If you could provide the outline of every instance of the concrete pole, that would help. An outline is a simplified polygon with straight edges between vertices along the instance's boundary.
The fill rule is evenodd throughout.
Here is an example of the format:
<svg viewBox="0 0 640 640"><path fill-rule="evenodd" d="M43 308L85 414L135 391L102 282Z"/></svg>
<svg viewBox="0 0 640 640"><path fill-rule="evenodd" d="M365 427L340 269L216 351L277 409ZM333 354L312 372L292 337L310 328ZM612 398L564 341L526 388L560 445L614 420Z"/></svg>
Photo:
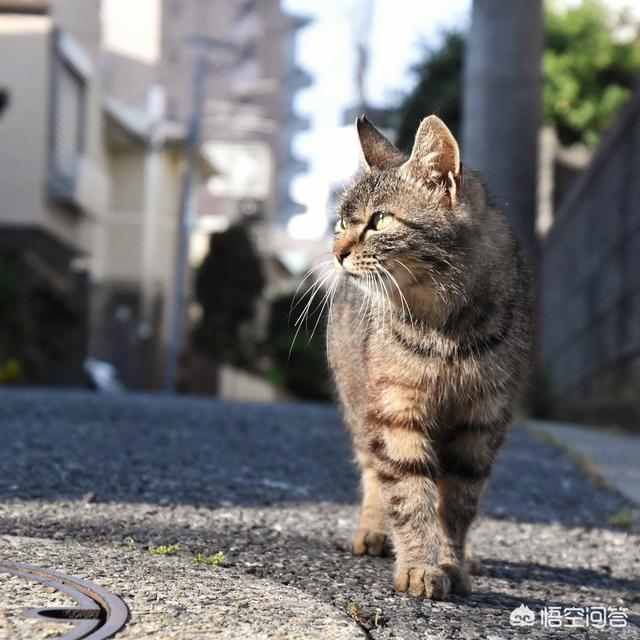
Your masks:
<svg viewBox="0 0 640 640"><path fill-rule="evenodd" d="M542 0L474 0L465 61L463 113L463 143L462 154L464 164L480 171L496 202L504 211L526 250L533 269L537 271L538 247L535 232L536 201L537 151L538 134L541 123L541 60L544 30L543 5Z"/></svg>
<svg viewBox="0 0 640 640"><path fill-rule="evenodd" d="M189 123L187 145L187 164L183 181L181 209L179 223L174 295L169 340L167 347L165 369L165 391L172 393L176 391L176 380L179 357L182 346L183 322L187 301L187 284L189 241L192 224L193 194L197 168L205 95L205 82L208 65L205 55L200 55L196 63L193 88L192 113Z"/></svg>
<svg viewBox="0 0 640 640"><path fill-rule="evenodd" d="M187 146L187 163L183 183L176 265L174 294L169 339L166 352L164 390L173 394L176 390L176 382L178 362L182 344L184 319L188 297L187 284L190 236L195 222L194 202L194 187L200 155L201 135L206 95L206 78L212 66L208 52L218 48L234 51L237 47L229 42L200 35L189 37L190 43L200 50L196 60L193 83L192 108L188 129Z"/></svg>
<svg viewBox="0 0 640 640"><path fill-rule="evenodd" d="M162 149L164 142L161 128L165 117L165 89L155 84L148 92L147 103L147 113L150 120L150 129L149 140L145 159L141 254L142 270L140 283L141 307L140 322L145 331L151 329L153 322L153 308L154 294L156 293L158 266L161 259L156 253L160 226L160 213L162 190Z"/></svg>

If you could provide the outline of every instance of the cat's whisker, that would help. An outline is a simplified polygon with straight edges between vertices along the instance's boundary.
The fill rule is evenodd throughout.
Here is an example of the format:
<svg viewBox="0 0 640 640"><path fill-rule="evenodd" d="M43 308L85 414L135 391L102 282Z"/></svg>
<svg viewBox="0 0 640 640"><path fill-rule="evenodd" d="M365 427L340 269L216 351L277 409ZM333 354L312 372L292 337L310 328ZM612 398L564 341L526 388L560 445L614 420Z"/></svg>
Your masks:
<svg viewBox="0 0 640 640"><path fill-rule="evenodd" d="M405 308L412 326L415 329L415 324L414 319L409 306L408 302L399 285L396 279L390 271L380 263L378 266L380 267L394 285L396 288L400 296L402 312L403 320L405 316Z"/></svg>
<svg viewBox="0 0 640 640"><path fill-rule="evenodd" d="M387 309L389 309L392 316L392 310L390 304L389 295L386 286L382 277L378 272L376 276L381 288L381 294L383 297L383 314L383 334L385 329L385 322L387 313ZM390 322L393 320L390 318ZM377 270L377 264L376 267Z"/></svg>
<svg viewBox="0 0 640 640"><path fill-rule="evenodd" d="M369 303L369 275L367 274L365 275L366 285L361 289L363 292L363 297L358 313L360 316L360 320L355 330L358 331L363 322L365 316L368 311ZM363 309L365 309L365 304L367 308L367 312L363 315Z"/></svg>
<svg viewBox="0 0 640 640"><path fill-rule="evenodd" d="M341 281L340 274L337 274L335 285L329 304L328 316L326 336L326 353L329 354L329 346L330 332L334 329L333 318L333 304L336 293L340 285Z"/></svg>
<svg viewBox="0 0 640 640"><path fill-rule="evenodd" d="M318 292L324 284L333 274L330 272L314 285L314 290L303 310L294 324L295 327L297 327L289 349L287 361L289 361L291 356L292 351L298 336L303 324L302 320L305 320L304 325L306 326L306 319L310 308Z"/></svg>
<svg viewBox="0 0 640 640"><path fill-rule="evenodd" d="M393 292L388 290L385 283L385 279L381 276L381 281L384 287L388 305L389 311L390 329L393 325L394 309L394 303L392 295ZM403 311L403 317L404 315L404 309Z"/></svg>
<svg viewBox="0 0 640 640"><path fill-rule="evenodd" d="M382 326L384 332L384 319L383 308L381 304L381 300L378 300L379 296L381 299L381 293L378 282L377 274L372 274L372 284L375 289L375 297L373 302L378 304L375 304L376 316L376 323L378 326Z"/></svg>
<svg viewBox="0 0 640 640"><path fill-rule="evenodd" d="M320 290L326 281L331 277L332 273L328 273L320 280L316 284L314 288L313 292L308 301L306 305L294 324L294 326L298 326L302 324L302 319L305 318L317 294Z"/></svg>
<svg viewBox="0 0 640 640"><path fill-rule="evenodd" d="M390 311L391 321L393 318L393 302L389 293L386 286L384 278L380 277L381 282L384 288L385 293L387 300L387 305ZM383 265L379 263L376 265L376 269L382 269L386 276L391 276L388 272L383 266ZM402 307L402 316L404 320L404 307Z"/></svg>
<svg viewBox="0 0 640 640"><path fill-rule="evenodd" d="M326 287L326 291L320 302L316 305L314 309L309 311L307 315L307 319L314 316L317 312L320 307L323 306L323 303L328 294L333 283L339 274L334 273L334 279L329 286ZM324 285L326 282L326 278L323 283Z"/></svg>
<svg viewBox="0 0 640 640"><path fill-rule="evenodd" d="M296 297L300 289L308 278L319 269L327 265L333 264L331 260L327 260L320 263L309 269L299 284L294 293L290 310L289 311L289 319L295 309L302 301L309 291L317 284L317 280L307 289L296 302Z"/></svg>
<svg viewBox="0 0 640 640"><path fill-rule="evenodd" d="M373 320L373 316L375 301L375 296L373 288L373 279L371 275L367 273L367 279L368 283L367 288L367 295L368 303L366 316L366 320L365 331L369 331L371 327Z"/></svg>
<svg viewBox="0 0 640 640"><path fill-rule="evenodd" d="M392 317L393 313L392 304L387 290L381 275L377 270L377 264L376 269L375 275L380 287L381 297L383 298L381 307L382 311L382 331L384 335L386 328L386 320L387 308L389 311L390 316L389 320L390 326L392 323Z"/></svg>
<svg viewBox="0 0 640 640"><path fill-rule="evenodd" d="M410 275L413 279L416 284L420 283L419 282L417 278L413 272L401 261L398 259L394 259L394 261L401 265Z"/></svg>
<svg viewBox="0 0 640 640"><path fill-rule="evenodd" d="M309 344L313 338L314 335L320 321L325 308L330 299L337 281L339 275L336 273L332 282L329 286L325 295L323 298L322 305L308 341L307 344Z"/></svg>

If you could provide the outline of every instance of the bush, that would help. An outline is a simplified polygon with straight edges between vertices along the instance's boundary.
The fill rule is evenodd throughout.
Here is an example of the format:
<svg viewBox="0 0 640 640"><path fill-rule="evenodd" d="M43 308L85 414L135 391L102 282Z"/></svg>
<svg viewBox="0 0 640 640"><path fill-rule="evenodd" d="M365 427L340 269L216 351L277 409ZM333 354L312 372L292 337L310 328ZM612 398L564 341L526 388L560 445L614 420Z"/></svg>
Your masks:
<svg viewBox="0 0 640 640"><path fill-rule="evenodd" d="M196 297L202 309L202 316L193 333L193 344L218 363L223 362L250 369L254 366L255 352L242 329L254 319L256 303L263 289L265 282L260 259L255 250L247 230L243 226L237 225L220 234L211 234L209 252L196 272L195 291Z"/></svg>
<svg viewBox="0 0 640 640"><path fill-rule="evenodd" d="M303 399L324 401L330 399L330 387L325 345L325 327L326 313L320 318L315 336L311 338L310 333L318 317L309 318L308 329L303 325L296 337L297 328L293 324L299 313L291 313L292 307L295 303L293 294L276 298L272 305L268 336L270 347L272 363L270 378L275 385L283 388L297 397Z"/></svg>

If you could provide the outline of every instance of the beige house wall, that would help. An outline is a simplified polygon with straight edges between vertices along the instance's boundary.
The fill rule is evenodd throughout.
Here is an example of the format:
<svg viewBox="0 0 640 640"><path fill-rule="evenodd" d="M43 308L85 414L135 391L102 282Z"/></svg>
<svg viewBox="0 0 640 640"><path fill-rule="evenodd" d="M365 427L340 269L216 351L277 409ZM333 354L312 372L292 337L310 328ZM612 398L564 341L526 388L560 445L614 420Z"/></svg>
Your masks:
<svg viewBox="0 0 640 640"><path fill-rule="evenodd" d="M107 280L139 282L141 277L141 227L143 220L146 153L146 149L141 146L138 150L110 151L108 163L110 175L117 188L113 190L109 208L109 216L105 223L108 230L107 242L109 258L109 263L100 277ZM166 283L173 273L174 242L177 225L180 193L180 182L182 163L177 153L166 151L161 153L160 164L161 173L158 186L161 190L159 197L157 245L155 249L156 263L155 274L158 282ZM137 247L133 252L129 246ZM128 234L130 238L124 238Z"/></svg>
<svg viewBox="0 0 640 640"><path fill-rule="evenodd" d="M35 227L50 233L58 241L89 256L93 255L95 237L91 227L95 220L104 217L109 184L104 168L105 157L102 130L102 113L98 67L100 34L99 7L97 0L58 0L53 2L49 16L0 14L0 77L10 93L10 104L0 123L0 157L3 165L0 174L0 191L2 198L0 209L0 226ZM56 27L63 29L74 41L91 64L87 85L84 134L85 146L78 177L75 199L79 207L72 211L67 204L57 203L48 196L47 189L50 127L51 69L54 32Z"/></svg>
<svg viewBox="0 0 640 640"><path fill-rule="evenodd" d="M147 163L147 147L139 146L128 150L110 150L108 160L109 172L116 187L112 192L108 217L104 222L104 240L105 252L108 258L100 275L100 282L116 284L121 287L137 290L148 299L152 300L160 296L162 300L162 341L166 338L175 273L177 238L183 164L183 154L169 149L161 151L158 160L159 164L158 187L160 191L157 197L158 209L156 213L157 228L151 230L153 237L153 256L150 277L145 277L142 251L143 241L144 200ZM143 283L148 283L149 291L142 292Z"/></svg>
<svg viewBox="0 0 640 640"><path fill-rule="evenodd" d="M2 166L0 173L0 225L44 225L45 214L43 202L47 170L49 85L48 80L51 23L49 18L41 16L0 15L0 79L10 94L10 103L0 122L0 155Z"/></svg>

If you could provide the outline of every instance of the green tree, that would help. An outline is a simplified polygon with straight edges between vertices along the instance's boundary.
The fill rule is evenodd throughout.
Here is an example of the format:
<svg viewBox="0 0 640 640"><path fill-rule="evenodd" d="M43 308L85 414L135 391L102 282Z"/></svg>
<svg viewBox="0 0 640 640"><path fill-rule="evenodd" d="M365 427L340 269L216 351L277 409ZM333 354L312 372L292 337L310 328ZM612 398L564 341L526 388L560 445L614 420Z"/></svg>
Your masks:
<svg viewBox="0 0 640 640"><path fill-rule="evenodd" d="M579 5L569 7L550 1L546 6L546 39L543 57L543 110L545 122L555 128L562 143L566 145L578 142L593 146L612 122L621 105L628 99L640 72L640 40L637 28L625 14L614 16L601 0L584 0ZM403 99L398 108L392 111L390 121L397 133L399 146L409 150L419 120L430 112L440 115L456 134L460 131L464 45L464 33L455 31L444 34L440 47L426 50L424 59L414 67L415 86ZM632 39L622 40L619 36L623 28L637 31Z"/></svg>
<svg viewBox="0 0 640 640"><path fill-rule="evenodd" d="M632 41L623 42L616 38L616 32L624 26L630 27L627 17L623 15L614 20L600 0L584 0L579 6L562 8L552 3L547 6L546 17L547 40L543 58L543 73L544 77L543 102L545 122L554 126L562 143L567 144L582 142L588 145L595 145L603 133L611 123L616 113L629 96L640 68L640 40L637 33Z"/></svg>
<svg viewBox="0 0 640 640"><path fill-rule="evenodd" d="M263 289L265 282L261 263L246 228L237 224L224 232L211 235L209 251L196 273L195 290L196 297L202 308L202 317L195 329L193 337L195 346L209 354L214 360L251 368L253 363L251 349L242 336L242 328L254 318L256 302Z"/></svg>
<svg viewBox="0 0 640 640"><path fill-rule="evenodd" d="M417 128L422 118L429 114L435 113L445 121L456 136L460 131L461 109L461 81L464 51L464 35L460 32L452 31L444 34L441 45L437 48L425 48L424 59L413 67L411 71L416 83L414 89L405 96L399 108L393 111L390 116L390 123L397 131L397 145L407 152L411 150Z"/></svg>

